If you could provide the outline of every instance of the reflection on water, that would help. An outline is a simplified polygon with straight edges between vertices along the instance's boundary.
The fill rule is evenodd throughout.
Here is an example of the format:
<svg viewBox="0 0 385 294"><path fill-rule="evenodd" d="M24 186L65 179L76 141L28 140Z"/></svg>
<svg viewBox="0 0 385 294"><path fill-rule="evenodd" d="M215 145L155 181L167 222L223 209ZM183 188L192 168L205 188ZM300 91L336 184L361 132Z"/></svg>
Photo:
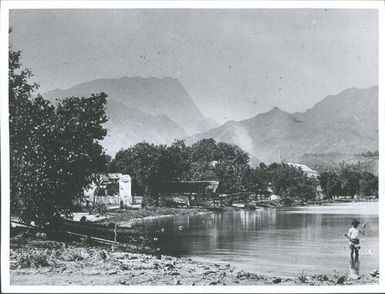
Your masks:
<svg viewBox="0 0 385 294"><path fill-rule="evenodd" d="M253 211L243 210L231 212L213 213L188 216L179 216L148 220L143 223L148 232L164 228L165 232L161 234L158 242L163 254L178 256L186 256L213 261L218 261L237 264L246 270L287 276L294 276L301 271L317 274L332 274L334 269L341 274L347 274L349 270L353 268L357 271L361 266L361 271L367 273L374 269L378 268L378 214L372 213L379 210L377 203L344 203L331 206L313 206L298 208L272 209L262 209ZM346 258L350 256L349 242L343 236L349 229L352 217L356 217L367 224L366 234L361 240L360 265L348 263ZM179 231L179 225L184 229Z"/></svg>
<svg viewBox="0 0 385 294"><path fill-rule="evenodd" d="M357 279L361 276L359 276L360 266L360 261L351 258L350 261L349 276L353 279Z"/></svg>

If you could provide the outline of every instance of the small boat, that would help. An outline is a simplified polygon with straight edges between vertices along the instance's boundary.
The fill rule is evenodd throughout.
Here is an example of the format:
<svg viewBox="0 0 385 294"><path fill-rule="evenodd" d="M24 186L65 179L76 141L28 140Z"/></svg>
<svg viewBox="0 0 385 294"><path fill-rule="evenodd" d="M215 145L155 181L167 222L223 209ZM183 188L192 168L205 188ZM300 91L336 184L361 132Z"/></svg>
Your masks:
<svg viewBox="0 0 385 294"><path fill-rule="evenodd" d="M224 207L219 206L217 207L208 207L207 209L210 211L224 211L227 209Z"/></svg>
<svg viewBox="0 0 385 294"><path fill-rule="evenodd" d="M352 199L335 199L335 202L345 203L352 202Z"/></svg>
<svg viewBox="0 0 385 294"><path fill-rule="evenodd" d="M234 203L233 202L232 207L239 208L245 208L245 204L241 203Z"/></svg>

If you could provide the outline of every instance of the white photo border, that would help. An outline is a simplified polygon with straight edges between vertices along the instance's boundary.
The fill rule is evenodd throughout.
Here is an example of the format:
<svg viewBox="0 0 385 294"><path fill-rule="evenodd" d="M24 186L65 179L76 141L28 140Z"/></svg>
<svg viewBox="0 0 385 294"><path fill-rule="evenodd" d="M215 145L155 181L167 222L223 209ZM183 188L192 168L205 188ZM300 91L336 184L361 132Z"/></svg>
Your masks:
<svg viewBox="0 0 385 294"><path fill-rule="evenodd" d="M385 52L385 10L383 1L252 1L182 1L102 1L33 1L1 0L0 35L0 87L1 165L1 293L8 293L141 293L178 293L182 292L191 293L252 293L256 292L269 293L307 293L312 292L337 293L380 293L385 292L385 277L383 273L385 269L385 259L384 254L379 254L379 270L381 274L378 285L346 286L22 286L10 285L9 241L10 231L10 215L9 144L8 111L8 67L3 65L8 64L9 20L9 11L13 9L85 9L89 8L96 9L134 9L142 8L146 9L183 8L219 9L226 8L256 9L261 8L302 8L373 9L378 11L379 23L379 99L378 103L379 135L379 249L385 248L385 225L384 221L385 207L384 193L385 189L385 169L384 158L385 138L384 134L385 120L385 107L384 90L385 74L384 70L385 60L384 56Z"/></svg>

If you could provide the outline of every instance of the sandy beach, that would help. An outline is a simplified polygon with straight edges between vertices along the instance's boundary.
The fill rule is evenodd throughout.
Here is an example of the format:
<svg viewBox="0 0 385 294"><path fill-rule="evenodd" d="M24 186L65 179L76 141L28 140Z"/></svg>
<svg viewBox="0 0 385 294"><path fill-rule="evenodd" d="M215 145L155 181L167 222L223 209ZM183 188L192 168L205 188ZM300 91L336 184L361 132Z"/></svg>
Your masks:
<svg viewBox="0 0 385 294"><path fill-rule="evenodd" d="M111 245L112 246L91 244L88 240L62 242L38 238L28 232L24 232L11 238L10 262L11 278L11 285L187 285L191 286L198 285L330 285L351 285L374 284L378 283L378 277L364 276L357 280L353 280L346 276L308 275L304 273L292 278L270 277L244 271L230 264L213 263L198 261L188 258L178 258L167 256L158 257L152 254L148 247L139 244L126 247Z"/></svg>

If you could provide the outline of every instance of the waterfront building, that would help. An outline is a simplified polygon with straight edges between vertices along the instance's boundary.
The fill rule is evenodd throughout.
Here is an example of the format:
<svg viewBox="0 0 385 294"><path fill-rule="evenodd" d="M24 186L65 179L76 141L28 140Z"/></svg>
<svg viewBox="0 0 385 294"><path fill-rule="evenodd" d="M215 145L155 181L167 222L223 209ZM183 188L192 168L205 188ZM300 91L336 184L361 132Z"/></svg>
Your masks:
<svg viewBox="0 0 385 294"><path fill-rule="evenodd" d="M131 178L129 175L120 173L108 173L106 174L102 174L96 175L93 181L84 191L84 204L87 206L94 205L98 203L102 203L110 207L120 207L129 206L133 205L133 201L131 189Z"/></svg>

